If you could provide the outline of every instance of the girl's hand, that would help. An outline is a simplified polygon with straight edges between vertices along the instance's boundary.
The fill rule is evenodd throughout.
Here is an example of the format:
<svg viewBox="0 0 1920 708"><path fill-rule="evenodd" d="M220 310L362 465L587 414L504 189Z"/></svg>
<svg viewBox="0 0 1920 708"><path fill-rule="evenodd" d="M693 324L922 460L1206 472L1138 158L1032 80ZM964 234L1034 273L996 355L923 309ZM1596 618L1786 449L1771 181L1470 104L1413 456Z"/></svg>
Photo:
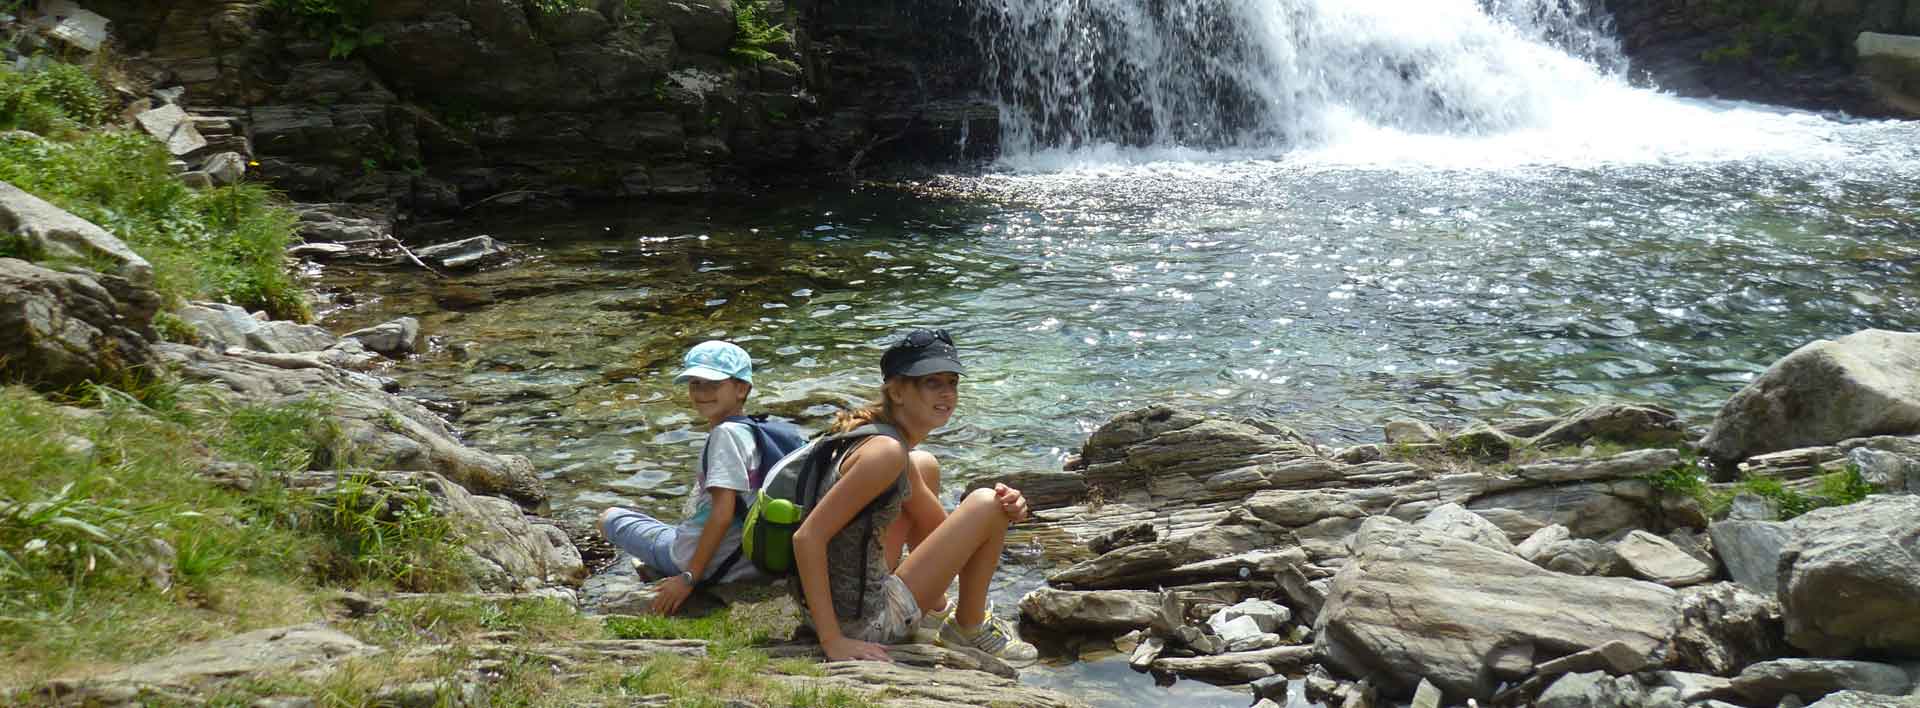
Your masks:
<svg viewBox="0 0 1920 708"><path fill-rule="evenodd" d="M1003 512L1013 524L1024 521L1028 517L1029 511L1027 503L1020 491L1003 483L997 483L994 487L995 497Z"/></svg>
<svg viewBox="0 0 1920 708"><path fill-rule="evenodd" d="M659 582L651 608L654 613L665 616L676 614L693 590L693 586L684 575L676 575Z"/></svg>
<svg viewBox="0 0 1920 708"><path fill-rule="evenodd" d="M822 641L822 649L830 661L863 660L891 662L890 657L881 645L869 642L861 641L843 636L835 639Z"/></svg>

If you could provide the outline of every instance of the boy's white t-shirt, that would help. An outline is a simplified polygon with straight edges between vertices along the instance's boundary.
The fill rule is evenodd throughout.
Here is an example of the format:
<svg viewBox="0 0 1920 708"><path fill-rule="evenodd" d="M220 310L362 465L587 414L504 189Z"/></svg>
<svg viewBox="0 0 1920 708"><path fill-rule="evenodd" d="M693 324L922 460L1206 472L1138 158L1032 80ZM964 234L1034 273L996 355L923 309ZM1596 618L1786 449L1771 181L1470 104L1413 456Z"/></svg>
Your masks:
<svg viewBox="0 0 1920 708"><path fill-rule="evenodd" d="M696 490L689 494L670 555L677 565L686 569L695 553L704 527L712 512L712 498L708 490L717 488L733 490L738 494L736 505L751 505L757 496L749 481L749 471L758 464L759 456L751 426L736 422L723 422L712 430L700 458L705 479L696 478ZM726 536L708 562L705 572L709 577L741 545L742 525L737 521L729 526ZM732 582L758 576L758 570L743 555L718 582Z"/></svg>

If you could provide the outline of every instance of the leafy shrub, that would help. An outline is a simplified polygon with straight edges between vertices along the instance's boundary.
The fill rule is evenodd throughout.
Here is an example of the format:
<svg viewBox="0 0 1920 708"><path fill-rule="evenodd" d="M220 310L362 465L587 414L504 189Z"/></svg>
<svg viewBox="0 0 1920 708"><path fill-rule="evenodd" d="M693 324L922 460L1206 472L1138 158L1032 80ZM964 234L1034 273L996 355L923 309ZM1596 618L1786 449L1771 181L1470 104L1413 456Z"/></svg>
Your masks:
<svg viewBox="0 0 1920 708"><path fill-rule="evenodd" d="M0 178L111 231L154 265L158 289L175 305L190 299L215 299L270 312L274 317L304 321L312 318L302 292L290 272L284 252L293 237L297 216L275 204L273 195L261 185L245 184L206 190L188 189L175 178L166 151L145 135L122 131L84 133L67 142L19 136L0 137Z"/></svg>
<svg viewBox="0 0 1920 708"><path fill-rule="evenodd" d="M292 17L309 36L329 41L329 58L344 59L360 48L384 44L384 36L369 29L372 21L373 0L268 0L268 7Z"/></svg>
<svg viewBox="0 0 1920 708"><path fill-rule="evenodd" d="M791 35L783 26L769 23L766 9L760 0L740 0L735 6L736 33L729 53L738 60L750 64L776 60L776 56L768 49L791 41Z"/></svg>
<svg viewBox="0 0 1920 708"><path fill-rule="evenodd" d="M347 583L369 580L390 581L405 590L427 592L455 589L466 579L459 567L456 551L462 545L457 531L447 516L436 513L429 493L412 487L387 485L364 473L342 474L334 488L317 496L316 527L336 540L338 553L330 569L330 579Z"/></svg>
<svg viewBox="0 0 1920 708"><path fill-rule="evenodd" d="M22 129L41 134L58 134L98 126L111 116L108 97L95 78L84 67L57 62L43 62L24 72L0 71L0 130Z"/></svg>

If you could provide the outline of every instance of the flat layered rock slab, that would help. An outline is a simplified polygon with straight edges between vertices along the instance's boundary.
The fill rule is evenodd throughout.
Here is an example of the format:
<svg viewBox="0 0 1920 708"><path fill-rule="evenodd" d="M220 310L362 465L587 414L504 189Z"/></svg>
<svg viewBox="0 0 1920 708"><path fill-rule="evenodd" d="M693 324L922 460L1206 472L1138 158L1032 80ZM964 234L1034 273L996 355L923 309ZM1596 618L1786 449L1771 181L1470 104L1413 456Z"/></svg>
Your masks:
<svg viewBox="0 0 1920 708"><path fill-rule="evenodd" d="M871 699L880 705L902 708L972 708L989 705L1020 706L1024 708L1086 708L1088 704L1074 697L1052 690L1023 685L1016 680L976 670L938 669L921 668L897 663L850 661L825 664L826 677L785 679L799 687L841 687L869 694Z"/></svg>
<svg viewBox="0 0 1920 708"><path fill-rule="evenodd" d="M312 624L259 630L187 647L176 653L98 677L101 681L167 685L191 685L204 680L219 679L271 671L303 670L336 666L348 659L379 654L382 650L322 624Z"/></svg>
<svg viewBox="0 0 1920 708"><path fill-rule="evenodd" d="M1327 601L1316 621L1318 651L1345 672L1370 679L1388 695L1407 696L1424 676L1451 697L1491 697L1494 677L1484 662L1502 647L1532 645L1539 661L1616 642L1656 663L1666 658L1678 618L1675 590L1658 585L1629 579L1569 576L1545 570L1515 556L1380 516L1366 521L1355 540L1356 553L1333 579Z"/></svg>

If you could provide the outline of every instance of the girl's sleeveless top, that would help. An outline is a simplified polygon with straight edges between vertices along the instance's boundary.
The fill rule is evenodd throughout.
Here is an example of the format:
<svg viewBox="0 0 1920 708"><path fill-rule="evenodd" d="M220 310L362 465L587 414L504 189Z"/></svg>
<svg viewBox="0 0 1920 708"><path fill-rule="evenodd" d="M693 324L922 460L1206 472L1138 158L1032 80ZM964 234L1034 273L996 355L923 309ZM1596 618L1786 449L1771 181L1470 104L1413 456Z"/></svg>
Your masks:
<svg viewBox="0 0 1920 708"><path fill-rule="evenodd" d="M896 481L889 499L855 516L828 541L826 555L830 588L835 612L845 634L853 636L866 618L878 617L885 611L888 595L884 584L891 573L882 555L882 543L886 530L902 513L904 502L912 490L909 476L904 469ZM796 579L790 585L790 592L805 612L806 606L802 584ZM861 604L863 585L865 589L864 605ZM872 532L867 534L869 515Z"/></svg>

